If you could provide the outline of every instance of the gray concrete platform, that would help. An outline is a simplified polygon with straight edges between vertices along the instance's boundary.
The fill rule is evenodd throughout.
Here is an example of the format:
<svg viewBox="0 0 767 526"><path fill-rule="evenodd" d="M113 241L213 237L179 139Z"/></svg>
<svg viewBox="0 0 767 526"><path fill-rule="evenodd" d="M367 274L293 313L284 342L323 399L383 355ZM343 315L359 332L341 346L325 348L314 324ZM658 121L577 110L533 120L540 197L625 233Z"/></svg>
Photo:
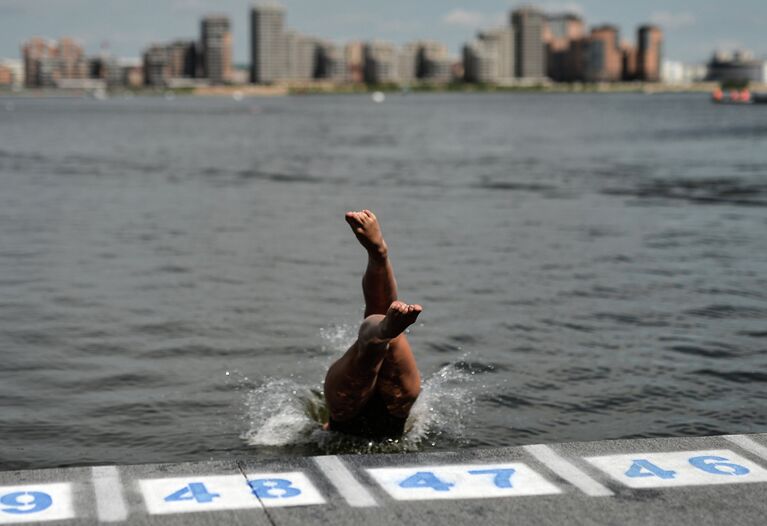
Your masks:
<svg viewBox="0 0 767 526"><path fill-rule="evenodd" d="M108 523L189 525L204 524L297 525L323 523L342 525L411 524L524 524L547 525L575 524L634 525L659 524L690 525L767 525L767 435L635 440L562 444L424 454L290 458L280 462L239 461L0 472L0 524L89 524Z"/></svg>

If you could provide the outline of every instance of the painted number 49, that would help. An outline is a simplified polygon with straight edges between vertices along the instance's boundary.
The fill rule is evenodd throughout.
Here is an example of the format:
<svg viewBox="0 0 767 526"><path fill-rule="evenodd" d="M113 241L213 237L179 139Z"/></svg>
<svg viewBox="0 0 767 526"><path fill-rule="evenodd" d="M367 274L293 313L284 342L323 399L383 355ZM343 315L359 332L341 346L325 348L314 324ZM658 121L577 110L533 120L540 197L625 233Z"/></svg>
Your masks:
<svg viewBox="0 0 767 526"><path fill-rule="evenodd" d="M25 492L16 492L7 494L0 497L0 503L3 507L0 510L5 513L16 515L28 514L42 511L52 506L52 497L46 493L34 491L27 491Z"/></svg>

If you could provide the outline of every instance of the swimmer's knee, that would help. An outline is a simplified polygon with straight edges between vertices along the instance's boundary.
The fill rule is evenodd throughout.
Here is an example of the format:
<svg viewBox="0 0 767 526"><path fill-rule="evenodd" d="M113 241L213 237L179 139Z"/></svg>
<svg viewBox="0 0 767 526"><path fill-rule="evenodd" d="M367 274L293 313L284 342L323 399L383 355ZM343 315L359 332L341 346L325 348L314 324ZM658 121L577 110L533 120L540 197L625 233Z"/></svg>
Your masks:
<svg viewBox="0 0 767 526"><path fill-rule="evenodd" d="M369 342L369 341L377 335L376 329L385 316L378 314L374 314L365 318L360 326L358 333L358 339L363 345Z"/></svg>

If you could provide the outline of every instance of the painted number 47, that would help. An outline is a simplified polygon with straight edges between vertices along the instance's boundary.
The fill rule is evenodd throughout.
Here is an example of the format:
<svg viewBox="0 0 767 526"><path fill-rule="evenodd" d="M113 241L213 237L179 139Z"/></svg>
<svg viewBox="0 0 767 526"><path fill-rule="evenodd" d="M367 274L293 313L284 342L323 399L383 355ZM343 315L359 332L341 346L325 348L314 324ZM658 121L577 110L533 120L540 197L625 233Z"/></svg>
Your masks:
<svg viewBox="0 0 767 526"><path fill-rule="evenodd" d="M408 489L421 488L429 488L435 491L442 492L448 492L455 484L451 482L444 481L439 478L432 472L428 471L418 472L399 483L400 487ZM467 472L471 475L492 475L495 487L505 489L509 489L513 487L510 481L516 470L509 468L507 469L493 469L471 470Z"/></svg>

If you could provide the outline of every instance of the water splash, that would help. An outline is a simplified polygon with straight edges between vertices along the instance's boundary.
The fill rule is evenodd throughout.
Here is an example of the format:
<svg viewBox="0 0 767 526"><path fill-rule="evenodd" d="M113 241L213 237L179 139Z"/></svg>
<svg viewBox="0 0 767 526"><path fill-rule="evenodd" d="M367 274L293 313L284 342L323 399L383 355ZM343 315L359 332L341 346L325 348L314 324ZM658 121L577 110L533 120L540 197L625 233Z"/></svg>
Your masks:
<svg viewBox="0 0 767 526"><path fill-rule="evenodd" d="M322 391L318 385L303 384L291 379L269 379L245 396L248 418L248 430L242 434L242 439L250 446L267 447L309 446L316 451L327 454L350 453L375 453L416 451L431 447L460 443L464 433L467 417L473 414L476 400L475 389L481 387L472 381L473 373L459 366L466 361L466 356L457 361L444 366L423 382L421 394L408 419L405 435L399 439L390 439L374 441L323 430L321 425L327 421L327 409ZM328 340L329 345L339 345L345 342L349 332L335 332Z"/></svg>

